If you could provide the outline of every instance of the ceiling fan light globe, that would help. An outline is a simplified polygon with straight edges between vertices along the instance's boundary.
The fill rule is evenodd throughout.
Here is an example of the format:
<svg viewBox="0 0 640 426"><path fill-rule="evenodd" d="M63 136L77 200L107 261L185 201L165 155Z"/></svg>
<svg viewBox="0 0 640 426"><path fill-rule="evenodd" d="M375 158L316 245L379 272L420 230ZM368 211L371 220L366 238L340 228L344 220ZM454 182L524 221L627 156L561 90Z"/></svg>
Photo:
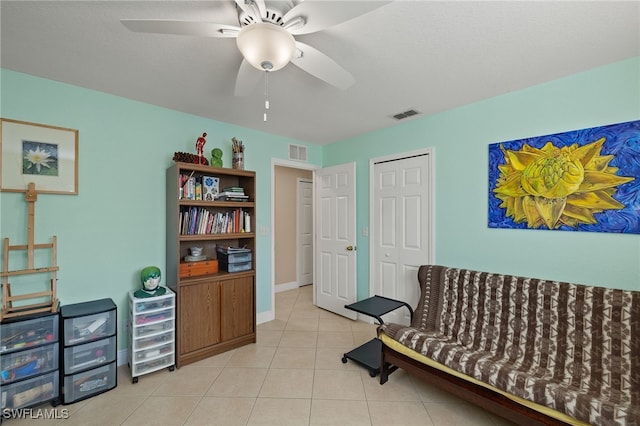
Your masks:
<svg viewBox="0 0 640 426"><path fill-rule="evenodd" d="M287 65L293 57L295 52L295 41L292 35L286 30L276 25L268 23L255 23L246 26L237 34L237 46L246 60L254 67L262 71L276 71ZM267 62L273 67L270 69L265 69L262 65Z"/></svg>

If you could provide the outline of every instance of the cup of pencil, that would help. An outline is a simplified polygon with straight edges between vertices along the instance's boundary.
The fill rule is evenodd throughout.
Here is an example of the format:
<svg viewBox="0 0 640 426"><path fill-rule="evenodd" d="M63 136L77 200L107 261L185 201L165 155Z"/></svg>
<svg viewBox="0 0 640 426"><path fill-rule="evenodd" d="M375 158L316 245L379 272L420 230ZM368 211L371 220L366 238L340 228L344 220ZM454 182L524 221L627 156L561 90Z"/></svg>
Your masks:
<svg viewBox="0 0 640 426"><path fill-rule="evenodd" d="M238 140L234 136L232 139L232 169L244 170L244 147L243 142Z"/></svg>

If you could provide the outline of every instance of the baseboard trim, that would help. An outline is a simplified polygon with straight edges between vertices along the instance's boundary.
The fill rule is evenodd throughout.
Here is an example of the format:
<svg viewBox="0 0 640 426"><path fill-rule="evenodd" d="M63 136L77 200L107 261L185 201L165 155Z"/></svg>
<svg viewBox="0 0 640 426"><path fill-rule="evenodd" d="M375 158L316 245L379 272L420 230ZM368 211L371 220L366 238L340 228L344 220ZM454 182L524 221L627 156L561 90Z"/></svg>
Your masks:
<svg viewBox="0 0 640 426"><path fill-rule="evenodd" d="M117 366L120 366L128 364L128 349L123 349L117 352Z"/></svg>
<svg viewBox="0 0 640 426"><path fill-rule="evenodd" d="M300 286L299 285L297 281L292 282L279 284L274 285L274 292L277 293L290 290L296 289Z"/></svg>
<svg viewBox="0 0 640 426"><path fill-rule="evenodd" d="M272 311L267 311L258 313L256 316L256 323L259 324L265 323L271 321L275 319L275 315L274 311L270 310Z"/></svg>
<svg viewBox="0 0 640 426"><path fill-rule="evenodd" d="M376 320L370 316L363 314L358 313L357 318L357 320L365 322L370 324L374 324L377 323L377 320Z"/></svg>

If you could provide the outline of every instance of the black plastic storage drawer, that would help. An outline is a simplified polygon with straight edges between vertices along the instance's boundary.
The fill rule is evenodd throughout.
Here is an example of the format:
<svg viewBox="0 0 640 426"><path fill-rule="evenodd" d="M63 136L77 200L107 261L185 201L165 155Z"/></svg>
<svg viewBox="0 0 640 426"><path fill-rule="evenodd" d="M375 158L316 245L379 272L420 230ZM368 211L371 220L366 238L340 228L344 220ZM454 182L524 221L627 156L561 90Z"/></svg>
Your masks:
<svg viewBox="0 0 640 426"><path fill-rule="evenodd" d="M64 376L63 395L65 404L76 402L107 391L116 387L116 362L77 374Z"/></svg>
<svg viewBox="0 0 640 426"><path fill-rule="evenodd" d="M116 348L116 335L108 338L75 346L68 347L64 349L64 373L69 374L78 372L92 368L115 361L117 353Z"/></svg>
<svg viewBox="0 0 640 426"><path fill-rule="evenodd" d="M3 386L9 383L35 376L58 369L59 364L58 359L59 352L58 343L54 343L45 346L41 346L17 352L0 355L0 362L1 369L0 378L0 382Z"/></svg>
<svg viewBox="0 0 640 426"><path fill-rule="evenodd" d="M64 333L64 345L69 346L102 339L116 334L116 306L111 299L101 299L94 301L62 306L60 311L63 323Z"/></svg>
<svg viewBox="0 0 640 426"><path fill-rule="evenodd" d="M0 393L0 406L3 410L4 408L13 409L36 405L43 402L57 398L59 394L59 373L56 369L56 371L22 381L7 385L2 385Z"/></svg>
<svg viewBox="0 0 640 426"><path fill-rule="evenodd" d="M58 314L47 314L35 318L23 320L17 319L10 319L2 323L2 332L0 336L0 353L4 354L9 352L18 351L58 341Z"/></svg>

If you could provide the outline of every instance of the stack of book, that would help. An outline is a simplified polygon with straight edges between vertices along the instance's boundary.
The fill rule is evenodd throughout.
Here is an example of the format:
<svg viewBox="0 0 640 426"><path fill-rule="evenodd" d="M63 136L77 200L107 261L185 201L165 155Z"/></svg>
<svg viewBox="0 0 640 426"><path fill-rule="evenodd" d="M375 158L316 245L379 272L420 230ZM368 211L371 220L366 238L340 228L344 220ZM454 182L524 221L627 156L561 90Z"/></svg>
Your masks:
<svg viewBox="0 0 640 426"><path fill-rule="evenodd" d="M219 178L211 176L194 176L192 172L190 175L184 174L179 174L179 199L198 200L213 201L216 195L219 191Z"/></svg>
<svg viewBox="0 0 640 426"><path fill-rule="evenodd" d="M215 196L215 200L220 201L248 201L249 196L244 194L244 189L241 187L235 187L231 186L233 187L228 187L224 188Z"/></svg>
<svg viewBox="0 0 640 426"><path fill-rule="evenodd" d="M226 233L251 233L251 218L249 212L239 208L225 212L213 212L206 208L192 206L190 207L181 207L180 212L180 218L179 231L181 235L223 234Z"/></svg>

